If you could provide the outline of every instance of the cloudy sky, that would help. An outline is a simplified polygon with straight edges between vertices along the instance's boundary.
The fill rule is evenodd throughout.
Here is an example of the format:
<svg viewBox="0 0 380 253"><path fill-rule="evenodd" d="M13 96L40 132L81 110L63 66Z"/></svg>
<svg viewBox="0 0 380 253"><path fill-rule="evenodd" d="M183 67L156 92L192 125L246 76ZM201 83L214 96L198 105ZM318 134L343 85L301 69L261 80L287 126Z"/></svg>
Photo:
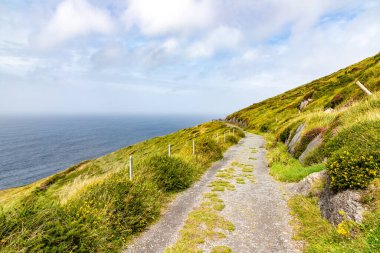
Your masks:
<svg viewBox="0 0 380 253"><path fill-rule="evenodd" d="M0 0L0 114L18 114L157 113L215 113L223 115L335 71L379 52L380 48L380 1L374 0L200 0Z"/></svg>

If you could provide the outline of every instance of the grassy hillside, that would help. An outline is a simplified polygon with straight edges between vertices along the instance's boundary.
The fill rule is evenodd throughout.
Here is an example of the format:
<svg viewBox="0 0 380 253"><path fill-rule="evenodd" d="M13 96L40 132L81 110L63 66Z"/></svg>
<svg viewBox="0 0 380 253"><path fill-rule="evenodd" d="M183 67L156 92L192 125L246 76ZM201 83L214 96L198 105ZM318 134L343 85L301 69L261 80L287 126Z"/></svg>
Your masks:
<svg viewBox="0 0 380 253"><path fill-rule="evenodd" d="M248 107L228 116L226 120L238 121L246 125L247 130L273 133L279 141L284 142L293 135L298 126L302 123L306 124L301 140L295 148L296 159L303 152L309 142L317 135L321 133L324 139L323 145L306 159L306 164L320 163L326 158L330 157L335 151L344 149L351 150L360 147L365 151L378 149L380 136L379 117L380 104L378 91L380 91L380 53L332 74L274 97ZM355 83L357 79L375 94L369 98ZM310 101L306 108L299 112L301 102L308 99ZM329 108L333 108L332 112L324 112Z"/></svg>
<svg viewBox="0 0 380 253"><path fill-rule="evenodd" d="M209 122L195 127L186 129L161 137L151 139L122 149L94 160L85 161L62 172L27 186L0 191L0 252L117 252L134 235L156 220L165 206L176 193L187 188L202 175L212 162L222 158L223 151L237 142L244 135L238 128L235 135L228 135L225 143L221 137L218 143L214 137L232 129L222 122ZM129 174L128 163L130 154L134 157L135 165L133 181L129 180ZM192 142L194 138L196 143L196 155L192 155ZM167 153L168 144L172 144L172 156L168 158Z"/></svg>
<svg viewBox="0 0 380 253"><path fill-rule="evenodd" d="M356 101L359 101L365 97L364 92L360 90L354 81L358 80L364 84L370 91L375 92L380 90L380 53L375 56L368 58L360 62L338 71L332 74L314 81L269 99L252 105L228 116L227 119L231 119L236 118L248 124L247 128L253 130L260 130L264 132L271 131L277 132L280 128L286 127L290 123L295 120L301 120L300 116L303 117L314 112L322 112L327 108L331 108L341 109L348 106ZM302 115L299 115L297 108L303 100L308 98L312 99L308 106L303 110Z"/></svg>
<svg viewBox="0 0 380 253"><path fill-rule="evenodd" d="M380 202L380 186L379 182L380 172L380 53L358 63L267 100L252 105L228 116L227 120L238 123L246 127L247 131L259 132L267 137L268 156L271 174L280 181L298 181L309 174L326 168L331 179L330 188L337 192L349 189L358 189L362 196L362 204L368 209L362 225L346 220L335 227L322 218L318 206L318 197L293 197L289 203L295 218L295 227L298 233L297 238L304 240L306 244L305 252L379 252L380 246L380 222L379 218ZM294 147L293 157L288 153L286 144L295 136L296 131L303 123L305 125ZM303 164L297 159L315 138L320 138L321 144L317 146L302 159ZM364 84L374 95L368 97L355 83L357 79ZM303 109L299 110L302 102L308 100L309 104Z"/></svg>

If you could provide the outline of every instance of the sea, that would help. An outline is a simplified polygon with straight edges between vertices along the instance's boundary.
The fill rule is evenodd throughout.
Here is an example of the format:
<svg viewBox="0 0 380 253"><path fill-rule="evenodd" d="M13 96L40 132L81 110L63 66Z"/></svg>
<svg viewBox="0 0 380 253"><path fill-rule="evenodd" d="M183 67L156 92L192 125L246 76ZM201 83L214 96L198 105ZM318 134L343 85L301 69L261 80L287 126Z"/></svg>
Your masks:
<svg viewBox="0 0 380 253"><path fill-rule="evenodd" d="M217 118L212 115L147 115L141 116L133 115L113 116L15 116L0 116L0 189L4 189L28 184L63 170L81 161L96 158L137 142L163 135L204 122Z"/></svg>

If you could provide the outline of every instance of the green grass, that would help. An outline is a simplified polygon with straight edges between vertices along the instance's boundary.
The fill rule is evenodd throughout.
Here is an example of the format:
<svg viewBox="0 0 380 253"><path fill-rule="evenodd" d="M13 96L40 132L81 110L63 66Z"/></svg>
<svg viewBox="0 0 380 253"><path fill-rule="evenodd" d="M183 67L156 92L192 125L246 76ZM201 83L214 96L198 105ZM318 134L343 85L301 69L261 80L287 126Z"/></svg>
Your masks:
<svg viewBox="0 0 380 253"><path fill-rule="evenodd" d="M222 158L222 153L236 141L217 144L214 138L207 138L207 136L215 136L217 132L222 133L230 129L222 122L210 122L191 128L186 129L164 136L151 139L122 149L99 158L81 163L66 170L30 185L0 192L0 252L119 252L121 248L128 244L129 239L142 231L150 224L159 218L161 211L176 193L187 188L202 175L212 162ZM129 180L128 162L131 154L135 161L133 181ZM225 207L215 198L210 202L215 202L210 208L215 211ZM196 156L192 155L192 138L196 140ZM172 158L167 156L167 145L172 144Z"/></svg>
<svg viewBox="0 0 380 253"><path fill-rule="evenodd" d="M234 178L234 175L235 169L231 168L226 168L228 169L220 170L217 172L216 177L221 178L223 178L227 180L230 179Z"/></svg>
<svg viewBox="0 0 380 253"><path fill-rule="evenodd" d="M321 171L321 170L325 169L325 165L321 164L310 166L305 167L300 164L299 161L295 160L294 163L290 163L285 165L281 163L274 163L270 168L270 174L275 178L280 181L287 182L297 182L312 173Z"/></svg>
<svg viewBox="0 0 380 253"><path fill-rule="evenodd" d="M246 173L253 172L253 168L245 167L246 168L242 168L242 172L248 172Z"/></svg>
<svg viewBox="0 0 380 253"><path fill-rule="evenodd" d="M275 132L280 131L290 125L292 120L306 118L309 113L315 113L322 112L323 117L321 121L315 121L316 127L319 127L329 123L330 119L335 116L323 113L325 106L330 102L339 94L343 99L340 104L336 106L336 110L344 110L345 106L353 101L360 101L366 96L354 82L359 79L367 88L373 92L380 91L379 79L380 65L380 53L360 62L304 85L296 88L274 97L252 105L228 116L227 119L235 119L248 123L247 129L250 130L265 132ZM306 97L313 99L303 112L299 115L297 107ZM311 125L309 130L315 127Z"/></svg>
<svg viewBox="0 0 380 253"><path fill-rule="evenodd" d="M203 252L197 247L206 242L206 240L215 241L226 238L226 233L233 231L235 229L233 224L218 214L224 207L222 200L218 198L218 194L214 192L204 194L205 199L200 206L191 212L185 222L184 228L180 232L180 237L172 247L165 249L165 253L199 252ZM216 250L221 250L225 248L216 248ZM228 251L214 251L217 252L230 252Z"/></svg>
<svg viewBox="0 0 380 253"><path fill-rule="evenodd" d="M220 180L216 180L212 182L211 182L209 186L210 187L212 187L212 191L225 191L225 189L233 191L236 190L234 185L229 182L230 181Z"/></svg>
<svg viewBox="0 0 380 253"><path fill-rule="evenodd" d="M245 182L244 178L243 178L239 177L241 178L236 178L236 183L241 184L245 184Z"/></svg>
<svg viewBox="0 0 380 253"><path fill-rule="evenodd" d="M310 166L304 166L296 159L292 157L287 151L286 147L283 143L279 142L273 142L267 134L267 142L272 144L267 145L269 149L267 156L269 162L270 168L270 174L276 179L280 181L287 182L296 182L302 179L311 173L318 172L326 168L324 164L318 164Z"/></svg>
<svg viewBox="0 0 380 253"><path fill-rule="evenodd" d="M314 253L320 252L343 253L349 252L356 253L361 253L365 252L372 253L379 252L380 246L380 181L376 181L372 186L373 188L372 192L365 193L376 200L370 207L371 212L366 213L365 218L360 230L355 233L351 238L339 234L337 228L331 224L321 216L318 205L318 199L315 197L306 197L300 196L292 197L288 202L288 204L294 217L294 219L292 223L296 231L295 239L306 241L306 246L303 252Z"/></svg>
<svg viewBox="0 0 380 253"><path fill-rule="evenodd" d="M232 249L226 246L216 246L212 248L211 253L232 253Z"/></svg>
<svg viewBox="0 0 380 253"><path fill-rule="evenodd" d="M234 166L239 167L242 171L243 172L253 172L253 165L249 165L243 164L236 162L232 162L231 165Z"/></svg>

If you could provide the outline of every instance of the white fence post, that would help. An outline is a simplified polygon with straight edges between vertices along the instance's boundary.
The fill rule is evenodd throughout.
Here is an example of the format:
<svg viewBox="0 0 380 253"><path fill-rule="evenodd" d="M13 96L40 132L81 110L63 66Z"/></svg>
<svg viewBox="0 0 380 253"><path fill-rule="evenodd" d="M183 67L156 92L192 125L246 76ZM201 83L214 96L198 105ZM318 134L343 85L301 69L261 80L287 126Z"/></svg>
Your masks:
<svg viewBox="0 0 380 253"><path fill-rule="evenodd" d="M129 174L130 180L132 180L133 174L133 157L131 154L129 162Z"/></svg>
<svg viewBox="0 0 380 253"><path fill-rule="evenodd" d="M169 144L168 147L168 156L171 157L171 144Z"/></svg>
<svg viewBox="0 0 380 253"><path fill-rule="evenodd" d="M359 81L357 81L356 84L368 95L372 95L372 93Z"/></svg>
<svg viewBox="0 0 380 253"><path fill-rule="evenodd" d="M192 142L193 149L193 153L191 154L195 155L195 140L193 138L193 144Z"/></svg>

